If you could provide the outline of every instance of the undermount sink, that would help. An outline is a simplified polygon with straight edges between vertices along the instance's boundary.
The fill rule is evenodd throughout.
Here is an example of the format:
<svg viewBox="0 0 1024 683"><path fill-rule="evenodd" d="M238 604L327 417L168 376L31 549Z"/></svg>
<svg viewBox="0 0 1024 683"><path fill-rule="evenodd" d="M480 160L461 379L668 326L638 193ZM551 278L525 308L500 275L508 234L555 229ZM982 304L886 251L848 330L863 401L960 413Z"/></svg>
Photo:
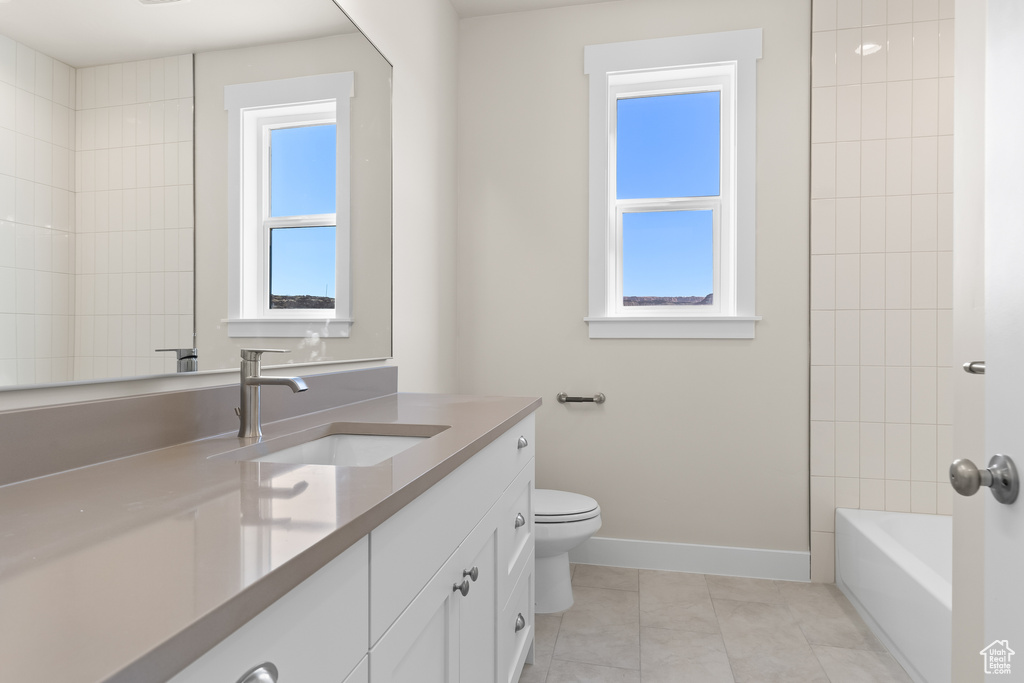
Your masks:
<svg viewBox="0 0 1024 683"><path fill-rule="evenodd" d="M429 437L425 436L406 436L351 434L334 434L274 452L251 460L255 462L263 462L298 465L326 465L346 467L370 467L381 463L410 448Z"/></svg>

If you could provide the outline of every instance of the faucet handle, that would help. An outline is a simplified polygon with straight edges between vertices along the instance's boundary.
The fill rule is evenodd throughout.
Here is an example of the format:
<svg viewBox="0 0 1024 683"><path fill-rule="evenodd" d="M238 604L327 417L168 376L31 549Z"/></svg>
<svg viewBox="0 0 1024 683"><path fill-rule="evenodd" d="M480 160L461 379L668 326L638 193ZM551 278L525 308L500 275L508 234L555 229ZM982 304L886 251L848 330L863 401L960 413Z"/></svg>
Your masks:
<svg viewBox="0 0 1024 683"><path fill-rule="evenodd" d="M289 350L281 349L252 349L242 348L240 351L242 360L251 361L259 361L261 358L261 354L268 352L277 353L287 353Z"/></svg>

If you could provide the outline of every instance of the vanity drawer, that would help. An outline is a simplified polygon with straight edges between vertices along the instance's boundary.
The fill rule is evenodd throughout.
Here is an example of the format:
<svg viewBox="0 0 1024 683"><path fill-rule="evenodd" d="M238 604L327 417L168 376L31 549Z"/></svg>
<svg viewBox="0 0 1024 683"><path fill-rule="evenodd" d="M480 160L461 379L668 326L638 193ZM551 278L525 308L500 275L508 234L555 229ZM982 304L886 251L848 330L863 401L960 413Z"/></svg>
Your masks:
<svg viewBox="0 0 1024 683"><path fill-rule="evenodd" d="M379 639L486 514L501 498L503 493L525 464L531 460L534 418L530 415L511 429L502 434L450 474L371 532L370 580L370 643L376 643ZM519 449L518 442L523 435L530 445Z"/></svg>
<svg viewBox="0 0 1024 683"><path fill-rule="evenodd" d="M169 683L209 683L215 681L235 682L254 667L269 661L278 669L281 681L344 681L366 655L368 639L368 538L363 538L328 564L257 615L174 677ZM361 680L357 674L353 681Z"/></svg>
<svg viewBox="0 0 1024 683"><path fill-rule="evenodd" d="M533 552L527 558L529 569L521 575L509 601L499 618L497 635L499 683L517 683L535 636L534 591Z"/></svg>
<svg viewBox="0 0 1024 683"><path fill-rule="evenodd" d="M500 503L502 511L498 527L499 589L499 607L503 607L511 597L513 589L533 554L535 540L533 499L535 476L535 460L530 460L504 494Z"/></svg>

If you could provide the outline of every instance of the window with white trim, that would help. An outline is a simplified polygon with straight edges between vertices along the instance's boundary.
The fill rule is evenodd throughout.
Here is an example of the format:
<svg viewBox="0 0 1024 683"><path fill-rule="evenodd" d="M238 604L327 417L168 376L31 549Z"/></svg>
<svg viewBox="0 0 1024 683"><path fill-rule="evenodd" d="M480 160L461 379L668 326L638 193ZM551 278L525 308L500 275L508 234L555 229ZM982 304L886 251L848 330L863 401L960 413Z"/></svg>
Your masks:
<svg viewBox="0 0 1024 683"><path fill-rule="evenodd" d="M348 72L227 86L225 90L225 108L229 111L230 279L228 330L230 337L267 337L348 336L351 324L349 242L349 102L352 92L352 73Z"/></svg>
<svg viewBox="0 0 1024 683"><path fill-rule="evenodd" d="M753 338L756 316L754 312L754 193L756 61L761 56L761 30L749 30L590 46L585 48L585 71L590 77L590 288L588 324L591 338Z"/></svg>

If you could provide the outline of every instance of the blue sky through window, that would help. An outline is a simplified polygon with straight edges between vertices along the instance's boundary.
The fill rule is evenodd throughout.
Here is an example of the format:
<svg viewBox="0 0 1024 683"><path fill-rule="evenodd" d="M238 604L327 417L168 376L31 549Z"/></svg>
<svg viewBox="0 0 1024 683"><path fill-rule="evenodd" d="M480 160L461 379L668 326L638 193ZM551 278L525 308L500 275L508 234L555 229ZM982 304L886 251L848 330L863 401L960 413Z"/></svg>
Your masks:
<svg viewBox="0 0 1024 683"><path fill-rule="evenodd" d="M272 217L336 213L336 126L331 124L275 129L271 131L270 205ZM271 295L290 295L335 296L335 227L276 228L271 231Z"/></svg>
<svg viewBox="0 0 1024 683"><path fill-rule="evenodd" d="M616 159L617 199L625 199L714 196L720 193L720 91L618 99L617 104L617 142Z"/></svg>
<svg viewBox="0 0 1024 683"><path fill-rule="evenodd" d="M271 230L271 281L270 290L272 295L303 295L335 297L335 227L326 227L292 228L276 228Z"/></svg>
<svg viewBox="0 0 1024 683"><path fill-rule="evenodd" d="M270 213L271 217L335 213L336 177L336 126L331 124L277 129L271 130Z"/></svg>
<svg viewBox="0 0 1024 683"><path fill-rule="evenodd" d="M645 296L668 297L705 296L713 292L713 212L709 210L661 211L623 213L623 296Z"/></svg>

